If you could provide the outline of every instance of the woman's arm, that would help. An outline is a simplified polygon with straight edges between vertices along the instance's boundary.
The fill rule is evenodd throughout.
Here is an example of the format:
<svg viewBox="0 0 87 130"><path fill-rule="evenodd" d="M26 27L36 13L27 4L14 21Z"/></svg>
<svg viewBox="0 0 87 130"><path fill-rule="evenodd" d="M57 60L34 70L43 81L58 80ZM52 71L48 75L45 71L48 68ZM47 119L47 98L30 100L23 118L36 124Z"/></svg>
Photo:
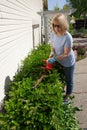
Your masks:
<svg viewBox="0 0 87 130"><path fill-rule="evenodd" d="M49 57L49 58L53 57L55 53L55 49L51 46L51 51Z"/></svg>
<svg viewBox="0 0 87 130"><path fill-rule="evenodd" d="M67 57L68 57L72 49L73 48L70 48L64 47L64 53L58 56L57 57L58 60L62 60Z"/></svg>

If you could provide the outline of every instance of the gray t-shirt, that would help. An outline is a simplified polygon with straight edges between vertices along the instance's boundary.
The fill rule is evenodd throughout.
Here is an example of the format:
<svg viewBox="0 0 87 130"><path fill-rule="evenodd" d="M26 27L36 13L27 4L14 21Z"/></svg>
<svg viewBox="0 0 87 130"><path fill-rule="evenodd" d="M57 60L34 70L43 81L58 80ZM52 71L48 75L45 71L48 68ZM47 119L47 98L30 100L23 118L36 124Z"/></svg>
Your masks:
<svg viewBox="0 0 87 130"><path fill-rule="evenodd" d="M55 53L57 57L58 56L64 53L64 46L66 46L68 48L72 48L73 44L73 40L71 34L69 32L65 32L67 33L63 36L58 36L53 32L52 31L49 42L54 49L55 49ZM68 57L67 57L62 60L58 60L58 62L62 65L66 67L68 67L72 66L75 62L75 56L73 50L71 50L71 51Z"/></svg>

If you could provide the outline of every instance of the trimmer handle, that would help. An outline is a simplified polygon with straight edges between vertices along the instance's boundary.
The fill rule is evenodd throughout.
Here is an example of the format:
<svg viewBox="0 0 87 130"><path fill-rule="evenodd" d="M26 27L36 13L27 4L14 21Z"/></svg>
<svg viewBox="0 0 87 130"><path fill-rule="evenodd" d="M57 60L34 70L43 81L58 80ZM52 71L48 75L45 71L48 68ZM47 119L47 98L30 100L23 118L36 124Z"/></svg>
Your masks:
<svg viewBox="0 0 87 130"><path fill-rule="evenodd" d="M53 63L47 62L49 61L44 59L43 62L47 63L46 64L46 66L45 67L41 67L42 69L51 70L53 69Z"/></svg>

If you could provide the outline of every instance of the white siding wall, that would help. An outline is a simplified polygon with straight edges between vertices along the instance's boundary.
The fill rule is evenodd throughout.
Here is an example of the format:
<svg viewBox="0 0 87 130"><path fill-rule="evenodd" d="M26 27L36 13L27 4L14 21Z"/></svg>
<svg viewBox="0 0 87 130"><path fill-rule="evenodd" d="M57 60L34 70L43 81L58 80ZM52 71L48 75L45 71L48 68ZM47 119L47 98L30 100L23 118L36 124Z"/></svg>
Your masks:
<svg viewBox="0 0 87 130"><path fill-rule="evenodd" d="M35 45L36 44L40 42L40 35L41 19L39 15L36 13L41 10L42 10L42 0L0 0L0 102L3 98L4 96L4 90L5 82L8 78L12 79L13 76L17 70L18 66L19 65L20 65L21 60L23 60L30 50L33 49L33 39L32 29L32 25L37 24L39 24L39 28L35 30L34 33L37 34L35 38L34 39L36 39ZM37 32L35 31L37 30Z"/></svg>

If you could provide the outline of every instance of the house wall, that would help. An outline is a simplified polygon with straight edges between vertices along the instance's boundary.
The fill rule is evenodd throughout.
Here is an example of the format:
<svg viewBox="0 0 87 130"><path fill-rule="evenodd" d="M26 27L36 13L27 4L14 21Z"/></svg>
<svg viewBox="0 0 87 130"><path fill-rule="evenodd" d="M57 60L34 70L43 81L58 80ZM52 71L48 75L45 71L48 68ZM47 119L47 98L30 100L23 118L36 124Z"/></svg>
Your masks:
<svg viewBox="0 0 87 130"><path fill-rule="evenodd" d="M7 88L7 82L10 80L12 80L12 78L16 72L21 63L21 62L33 48L34 47L38 44L39 44L41 39L40 38L41 32L40 34L41 26L41 17L36 13L41 10L42 10L42 0L0 0L0 101L3 99L4 95L4 90L6 86ZM37 25L38 24L39 25L37 28L33 29L33 25ZM34 42L33 40L34 38Z"/></svg>

